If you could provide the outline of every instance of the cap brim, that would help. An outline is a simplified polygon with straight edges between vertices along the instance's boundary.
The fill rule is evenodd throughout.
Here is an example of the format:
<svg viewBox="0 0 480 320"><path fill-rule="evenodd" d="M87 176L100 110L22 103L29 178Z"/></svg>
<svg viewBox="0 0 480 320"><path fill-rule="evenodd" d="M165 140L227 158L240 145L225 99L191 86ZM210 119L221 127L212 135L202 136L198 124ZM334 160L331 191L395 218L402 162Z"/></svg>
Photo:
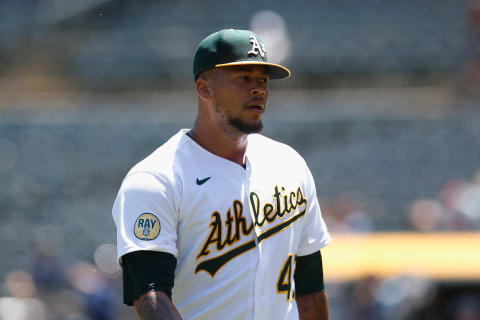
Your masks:
<svg viewBox="0 0 480 320"><path fill-rule="evenodd" d="M223 64L218 64L214 66L217 67L225 67L243 65L262 65L266 67L267 68L270 79L276 80L277 79L285 79L289 77L291 73L289 69L278 64L271 63L258 61L238 61L236 62L227 63Z"/></svg>

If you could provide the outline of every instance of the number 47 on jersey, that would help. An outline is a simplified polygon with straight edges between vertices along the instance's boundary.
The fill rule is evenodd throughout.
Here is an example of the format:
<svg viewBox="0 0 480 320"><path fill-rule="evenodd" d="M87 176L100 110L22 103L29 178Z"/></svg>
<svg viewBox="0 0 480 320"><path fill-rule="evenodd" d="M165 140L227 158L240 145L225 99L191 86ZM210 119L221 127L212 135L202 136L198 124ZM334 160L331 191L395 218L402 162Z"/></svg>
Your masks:
<svg viewBox="0 0 480 320"><path fill-rule="evenodd" d="M289 255L284 264L279 274L277 282L277 294L286 294L287 301L292 301L295 297L295 292L292 287L292 280L293 273L292 271L295 260L292 254Z"/></svg>

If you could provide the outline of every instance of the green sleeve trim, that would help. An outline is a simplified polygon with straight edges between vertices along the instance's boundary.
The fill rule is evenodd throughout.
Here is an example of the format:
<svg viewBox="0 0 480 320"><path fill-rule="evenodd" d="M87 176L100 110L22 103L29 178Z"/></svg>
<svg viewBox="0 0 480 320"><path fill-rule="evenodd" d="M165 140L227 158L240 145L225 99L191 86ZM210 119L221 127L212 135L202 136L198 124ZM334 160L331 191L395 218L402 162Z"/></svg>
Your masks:
<svg viewBox="0 0 480 320"><path fill-rule="evenodd" d="M301 295L324 291L326 289L324 281L322 257L320 251L311 254L306 256L296 256L296 267L294 275L295 289L296 295Z"/></svg>
<svg viewBox="0 0 480 320"><path fill-rule="evenodd" d="M177 262L176 258L170 253L151 251L137 251L126 254L122 258L122 267L124 304L133 306L133 301L137 299L142 295L151 291L163 291L171 300L171 293L174 283L174 273Z"/></svg>

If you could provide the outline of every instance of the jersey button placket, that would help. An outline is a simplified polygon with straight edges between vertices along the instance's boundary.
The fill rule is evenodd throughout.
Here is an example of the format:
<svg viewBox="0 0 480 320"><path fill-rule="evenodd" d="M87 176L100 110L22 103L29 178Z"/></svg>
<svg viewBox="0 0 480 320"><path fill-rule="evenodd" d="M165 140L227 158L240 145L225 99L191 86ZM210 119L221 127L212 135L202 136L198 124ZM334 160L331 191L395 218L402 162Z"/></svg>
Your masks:
<svg viewBox="0 0 480 320"><path fill-rule="evenodd" d="M250 217L249 200L248 198L249 188L250 167L247 158L246 167L238 167L237 173L242 182L242 195L244 206L244 217ZM248 279L249 285L249 291L247 295L248 302L248 306L247 314L245 319L254 319L255 305L255 276L250 274L250 279ZM255 263L255 270L256 270L258 263ZM253 275L257 272L252 272Z"/></svg>
<svg viewBox="0 0 480 320"><path fill-rule="evenodd" d="M251 313L251 319L257 319L257 308L261 306L257 306L257 296L260 292L261 286L258 285L258 272L260 257L261 254L258 247L257 236L256 230L254 233L254 237L256 246L254 250L254 256L256 260L255 267L255 272L252 273L251 286L251 290L250 299L252 299L251 304L252 308ZM252 182L252 167L247 157L246 163L246 167L243 172L244 178L245 195L244 193L245 201L245 214L247 215L254 221L251 211L249 195L252 188L251 184Z"/></svg>

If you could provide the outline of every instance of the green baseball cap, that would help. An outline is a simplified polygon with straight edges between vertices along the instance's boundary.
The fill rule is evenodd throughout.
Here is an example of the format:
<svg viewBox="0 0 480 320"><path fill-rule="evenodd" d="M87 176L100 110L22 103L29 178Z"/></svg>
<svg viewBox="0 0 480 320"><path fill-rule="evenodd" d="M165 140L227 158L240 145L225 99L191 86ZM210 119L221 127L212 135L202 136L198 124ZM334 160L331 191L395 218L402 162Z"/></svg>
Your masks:
<svg viewBox="0 0 480 320"><path fill-rule="evenodd" d="M266 67L269 73L270 79L282 79L290 77L290 70L281 65L268 62L267 55L263 41L257 35L251 31L247 30L223 29L208 36L200 42L195 53L193 67L193 73L196 80L200 73L208 69L213 68L242 65L262 65Z"/></svg>

